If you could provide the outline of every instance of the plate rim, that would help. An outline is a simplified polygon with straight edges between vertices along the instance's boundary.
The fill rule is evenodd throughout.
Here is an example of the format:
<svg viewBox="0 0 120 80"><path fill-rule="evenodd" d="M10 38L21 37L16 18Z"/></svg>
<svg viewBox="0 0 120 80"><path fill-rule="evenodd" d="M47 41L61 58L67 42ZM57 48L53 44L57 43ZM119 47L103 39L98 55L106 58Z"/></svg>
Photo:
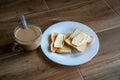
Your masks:
<svg viewBox="0 0 120 80"><path fill-rule="evenodd" d="M42 44L42 40L40 46L43 53L48 59L58 64L68 66L75 66L83 64L88 62L96 56L99 50L100 44L99 39L96 33L93 29L86 25L80 22L72 21L62 21L58 22L49 26L43 33L42 38L43 40L43 36L46 32L48 30L53 26L57 24L63 23L66 22L64 23L69 23L73 22L74 23L78 23L83 25L87 27L85 28L89 28L95 35L97 39L98 43L97 42L98 48L96 48L95 53L95 55L84 62L77 64L72 64L74 65L70 64L67 64L61 63L57 61L50 58L44 51L41 44ZM49 51L48 50L48 52L49 52Z"/></svg>

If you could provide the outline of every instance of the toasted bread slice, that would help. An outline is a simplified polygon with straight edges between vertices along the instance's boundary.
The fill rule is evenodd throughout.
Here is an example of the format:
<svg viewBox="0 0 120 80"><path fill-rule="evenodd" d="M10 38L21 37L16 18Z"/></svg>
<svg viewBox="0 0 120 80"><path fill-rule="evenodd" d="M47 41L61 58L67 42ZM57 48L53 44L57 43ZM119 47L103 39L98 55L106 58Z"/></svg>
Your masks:
<svg viewBox="0 0 120 80"><path fill-rule="evenodd" d="M50 49L52 52L55 52L57 48L54 47L54 42L56 38L58 33L52 33L50 37L51 40Z"/></svg>
<svg viewBox="0 0 120 80"><path fill-rule="evenodd" d="M85 43L77 47L74 48L79 52L84 52L87 48L87 43Z"/></svg>
<svg viewBox="0 0 120 80"><path fill-rule="evenodd" d="M66 39L67 35L65 34L52 33L51 36L51 43L50 48L52 52L54 52L66 54L70 54L71 53L71 49L68 45L67 47L67 44L64 44L64 40Z"/></svg>
<svg viewBox="0 0 120 80"><path fill-rule="evenodd" d="M66 43L79 52L84 52L86 49L89 43L90 45L91 41L92 43L93 37L89 35L89 34L82 30L78 28L76 28L72 34L66 39L65 40Z"/></svg>

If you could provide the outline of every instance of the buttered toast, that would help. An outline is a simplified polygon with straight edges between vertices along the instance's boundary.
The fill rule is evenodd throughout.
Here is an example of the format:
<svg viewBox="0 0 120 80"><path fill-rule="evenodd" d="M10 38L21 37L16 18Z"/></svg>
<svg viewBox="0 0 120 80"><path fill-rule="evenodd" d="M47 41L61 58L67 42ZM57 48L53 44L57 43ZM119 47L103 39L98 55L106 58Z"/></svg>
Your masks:
<svg viewBox="0 0 120 80"><path fill-rule="evenodd" d="M74 32L68 35L68 34L55 33L57 32L51 34L50 38L51 38L50 50L53 52L66 54L70 54L72 50L76 50L77 51L80 53L86 51L86 50L88 46L93 40L94 38L89 34L82 30L78 28L77 28L73 31Z"/></svg>
<svg viewBox="0 0 120 80"><path fill-rule="evenodd" d="M65 40L68 35L67 34L53 33L52 33L50 37L51 38L51 42L50 49L53 53L54 52L66 54L70 54L71 52L71 48L68 46L67 45L64 41L65 41Z"/></svg>
<svg viewBox="0 0 120 80"><path fill-rule="evenodd" d="M76 28L72 34L66 39L65 40L66 43L73 48L79 52L84 52L87 48L88 44L89 44L93 41L93 37L89 35L89 34L82 30L78 28Z"/></svg>

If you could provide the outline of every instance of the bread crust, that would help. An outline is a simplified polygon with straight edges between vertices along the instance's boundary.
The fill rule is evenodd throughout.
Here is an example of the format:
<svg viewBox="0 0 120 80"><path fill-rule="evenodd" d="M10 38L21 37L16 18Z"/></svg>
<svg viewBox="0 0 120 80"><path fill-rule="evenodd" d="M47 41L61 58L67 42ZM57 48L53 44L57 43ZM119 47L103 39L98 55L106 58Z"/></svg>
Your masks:
<svg viewBox="0 0 120 80"><path fill-rule="evenodd" d="M73 44L72 45L72 40L76 35L80 34L80 31L85 32L87 34L86 32L81 30L77 28L76 28L72 34L66 39L65 40L66 43L70 46L77 51L81 53L82 52L86 51L88 45L93 41L93 37L91 36L88 37L90 38L86 41L87 42L82 44L82 45L77 46ZM89 34L88 33L88 35L89 35Z"/></svg>
<svg viewBox="0 0 120 80"><path fill-rule="evenodd" d="M54 47L54 43L56 38L58 34L59 33L54 32L56 33L52 33L50 39L51 39L50 50L53 52L64 54L70 54L71 52L71 48L65 44L64 45L62 48L58 48ZM68 34L64 34L65 36L65 40L67 38Z"/></svg>

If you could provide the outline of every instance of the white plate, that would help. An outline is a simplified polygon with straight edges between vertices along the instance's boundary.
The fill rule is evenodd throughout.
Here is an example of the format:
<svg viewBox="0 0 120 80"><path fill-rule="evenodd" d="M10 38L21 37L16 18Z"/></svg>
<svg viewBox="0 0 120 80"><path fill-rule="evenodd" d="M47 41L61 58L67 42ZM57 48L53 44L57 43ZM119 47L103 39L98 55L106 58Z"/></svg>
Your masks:
<svg viewBox="0 0 120 80"><path fill-rule="evenodd" d="M99 40L96 34L92 29L85 25L78 22L68 21L63 21L65 22L60 22L52 25L44 32L42 37L41 48L43 52L48 58L54 62L58 63L59 64L70 66L73 66L82 64L87 62L91 60L97 53L99 49ZM83 53L72 52L72 54L61 54L55 53L50 51L50 46L49 48L50 42L50 34L55 32L62 33L71 33L73 32L75 28L79 28L85 31L90 34L90 35L94 37L94 41L88 46L87 50Z"/></svg>

